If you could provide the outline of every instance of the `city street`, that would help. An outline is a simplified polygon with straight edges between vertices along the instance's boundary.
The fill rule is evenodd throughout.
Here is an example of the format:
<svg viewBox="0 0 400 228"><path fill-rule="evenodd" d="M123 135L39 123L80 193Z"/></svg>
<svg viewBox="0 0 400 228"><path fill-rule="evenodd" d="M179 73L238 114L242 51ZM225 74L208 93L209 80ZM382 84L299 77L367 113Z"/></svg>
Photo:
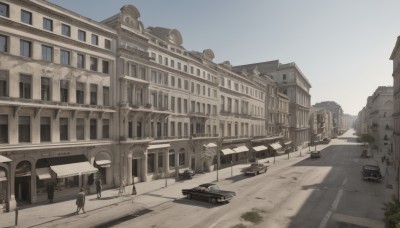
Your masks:
<svg viewBox="0 0 400 228"><path fill-rule="evenodd" d="M43 223L35 223L37 218L32 218L32 223L26 223L28 214L37 216L41 213L30 208L19 211L23 215L25 210L24 222L21 226L42 227L173 227L232 227L239 224L249 226L254 225L240 218L243 213L255 210L263 217L263 221L255 226L260 227L383 227L382 203L390 199L393 190L388 187L390 176L386 176L384 181L380 183L362 181L360 170L363 164L375 164L379 154L367 159L360 159L362 147L356 142L352 129L337 139L333 139L329 145L318 145L317 150L322 150L322 157L313 159L309 158L308 148L303 148L301 157L299 152L292 153L289 161L286 155L277 157L275 165L272 157L261 161L270 166L266 174L261 174L254 177L245 177L239 171L248 165L239 165L232 168L233 174L231 178L231 169L227 168L219 171L219 184L221 189L235 191L237 195L230 203L215 206L207 202L185 199L181 193L181 189L194 187L202 183L216 181L216 172L197 175L191 180L177 182L171 181L168 186L146 191L146 183L136 184L140 195L134 196L127 195L119 198L119 202L96 208L92 208L96 201L113 201L115 197L105 197L101 200L97 200L93 197L87 201L87 210L86 214L72 215L74 205L73 201L59 202L59 207L40 216ZM70 208L69 213L55 218L50 214L62 209L63 205ZM46 206L41 206L41 210L45 211ZM163 180L157 180L160 185ZM107 194L114 194L109 190ZM4 227L10 226L4 223Z"/></svg>

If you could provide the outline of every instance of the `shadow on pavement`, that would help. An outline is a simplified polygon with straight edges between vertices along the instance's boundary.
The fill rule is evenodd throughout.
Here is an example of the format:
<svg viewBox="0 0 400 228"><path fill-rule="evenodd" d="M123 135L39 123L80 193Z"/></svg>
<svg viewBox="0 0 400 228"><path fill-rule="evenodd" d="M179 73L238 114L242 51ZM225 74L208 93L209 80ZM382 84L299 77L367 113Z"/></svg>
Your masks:
<svg viewBox="0 0 400 228"><path fill-rule="evenodd" d="M251 176L247 176L242 173L238 175L237 175L227 178L224 179L227 180L228 180L232 182L232 183L237 182L242 180L247 179L250 177L253 177Z"/></svg>
<svg viewBox="0 0 400 228"><path fill-rule="evenodd" d="M214 205L208 202L196 199L179 198L171 202L176 203L186 205L202 207L207 208L211 208L222 205L223 204L218 204Z"/></svg>
<svg viewBox="0 0 400 228"><path fill-rule="evenodd" d="M89 201L104 200L109 200L121 197L122 196L108 196L110 197L105 197L97 198L89 199Z"/></svg>

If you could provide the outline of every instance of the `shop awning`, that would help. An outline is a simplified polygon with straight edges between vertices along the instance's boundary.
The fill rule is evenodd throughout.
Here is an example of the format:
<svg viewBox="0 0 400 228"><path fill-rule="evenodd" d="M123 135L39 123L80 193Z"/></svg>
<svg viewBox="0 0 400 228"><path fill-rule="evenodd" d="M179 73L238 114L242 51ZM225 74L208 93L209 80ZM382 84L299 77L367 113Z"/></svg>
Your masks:
<svg viewBox="0 0 400 228"><path fill-rule="evenodd" d="M246 146L240 146L239 147L232 149L237 153L250 151L249 150Z"/></svg>
<svg viewBox="0 0 400 228"><path fill-rule="evenodd" d="M263 145L260 146L253 147L253 149L257 152L269 149L265 146Z"/></svg>
<svg viewBox="0 0 400 228"><path fill-rule="evenodd" d="M0 155L0 162L11 162L12 160L4 156Z"/></svg>
<svg viewBox="0 0 400 228"><path fill-rule="evenodd" d="M7 181L7 179L6 172L4 171L0 171L0 182L3 181Z"/></svg>
<svg viewBox="0 0 400 228"><path fill-rule="evenodd" d="M292 143L292 141L288 141L284 143L284 145L288 145Z"/></svg>
<svg viewBox="0 0 400 228"><path fill-rule="evenodd" d="M98 166L103 168L110 167L111 165L111 161L109 160L96 160L95 162Z"/></svg>
<svg viewBox="0 0 400 228"><path fill-rule="evenodd" d="M234 150L227 148L220 151L225 155L236 153Z"/></svg>
<svg viewBox="0 0 400 228"><path fill-rule="evenodd" d="M98 169L94 167L88 162L80 162L78 163L65 164L61 165L50 166L51 170L52 170L57 174L57 178L65 178L67 177L94 173L98 171Z"/></svg>
<svg viewBox="0 0 400 228"><path fill-rule="evenodd" d="M204 145L205 147L210 148L216 147L218 146L214 143L209 143L206 145Z"/></svg>
<svg viewBox="0 0 400 228"><path fill-rule="evenodd" d="M280 149L282 146L278 143L274 143L269 145L275 150Z"/></svg>
<svg viewBox="0 0 400 228"><path fill-rule="evenodd" d="M149 150L152 149L157 149L166 148L170 148L170 144L169 143L167 144L163 144L149 145L147 149Z"/></svg>
<svg viewBox="0 0 400 228"><path fill-rule="evenodd" d="M40 180L51 179L50 168L46 167L44 168L37 168L36 170L36 174L39 179Z"/></svg>

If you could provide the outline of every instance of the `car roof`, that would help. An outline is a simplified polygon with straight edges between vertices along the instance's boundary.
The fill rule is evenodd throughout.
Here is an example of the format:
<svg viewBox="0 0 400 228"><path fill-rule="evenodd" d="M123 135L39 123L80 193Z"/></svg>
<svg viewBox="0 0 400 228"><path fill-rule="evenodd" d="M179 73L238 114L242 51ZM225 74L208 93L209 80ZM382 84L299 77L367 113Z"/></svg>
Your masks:
<svg viewBox="0 0 400 228"><path fill-rule="evenodd" d="M198 186L204 187L208 187L213 185L217 185L213 183L204 183L206 184L202 184Z"/></svg>

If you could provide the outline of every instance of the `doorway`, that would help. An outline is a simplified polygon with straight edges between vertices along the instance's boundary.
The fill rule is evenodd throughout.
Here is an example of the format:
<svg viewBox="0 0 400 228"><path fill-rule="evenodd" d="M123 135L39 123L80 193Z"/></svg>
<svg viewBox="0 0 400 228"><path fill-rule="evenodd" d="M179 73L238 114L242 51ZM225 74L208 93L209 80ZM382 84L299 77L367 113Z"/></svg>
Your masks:
<svg viewBox="0 0 400 228"><path fill-rule="evenodd" d="M14 189L15 197L18 203L31 203L31 163L27 161L22 161L16 166L15 177L15 182Z"/></svg>

